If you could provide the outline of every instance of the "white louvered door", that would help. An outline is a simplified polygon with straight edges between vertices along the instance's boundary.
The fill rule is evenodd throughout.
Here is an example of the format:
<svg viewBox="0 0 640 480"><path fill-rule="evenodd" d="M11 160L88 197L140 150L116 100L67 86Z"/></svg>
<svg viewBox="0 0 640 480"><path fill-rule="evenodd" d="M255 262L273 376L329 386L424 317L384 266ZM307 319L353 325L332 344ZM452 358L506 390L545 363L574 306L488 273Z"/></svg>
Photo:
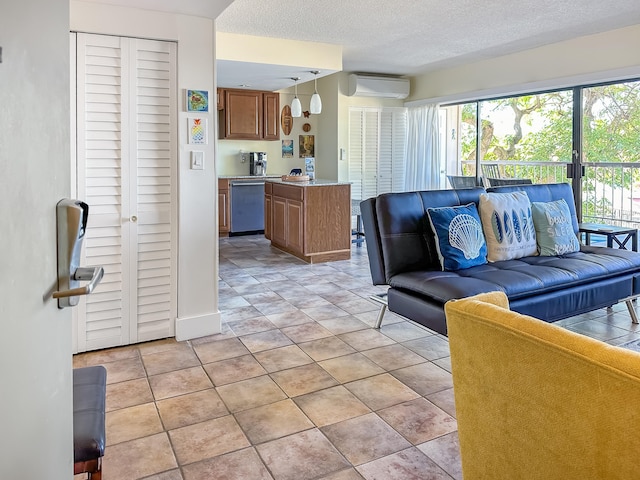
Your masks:
<svg viewBox="0 0 640 480"><path fill-rule="evenodd" d="M82 300L77 311L77 352L174 336L176 309L175 201L176 175L176 43L77 33L77 196L89 204L89 218L83 253L86 265L104 265L105 277L96 291Z"/></svg>
<svg viewBox="0 0 640 480"><path fill-rule="evenodd" d="M372 107L351 107L349 114L349 180L352 184L352 199L364 199L376 196L383 193L404 191L405 161L406 109L401 107L376 108Z"/></svg>

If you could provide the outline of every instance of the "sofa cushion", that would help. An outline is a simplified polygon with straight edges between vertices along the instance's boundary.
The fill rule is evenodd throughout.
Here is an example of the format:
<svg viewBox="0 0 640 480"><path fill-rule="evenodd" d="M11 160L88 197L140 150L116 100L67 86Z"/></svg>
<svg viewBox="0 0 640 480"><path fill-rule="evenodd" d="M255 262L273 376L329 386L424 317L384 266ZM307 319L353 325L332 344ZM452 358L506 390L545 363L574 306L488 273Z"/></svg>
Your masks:
<svg viewBox="0 0 640 480"><path fill-rule="evenodd" d="M495 193L480 194L479 209L487 245L487 259L491 262L520 258L537 254L535 231L531 214L531 204L526 193L522 191L517 192Z"/></svg>
<svg viewBox="0 0 640 480"><path fill-rule="evenodd" d="M415 271L395 275L390 282L391 287L411 292L444 303L449 300L492 291L504 291L510 300L514 300L594 282L626 273L632 273L640 267L640 256L636 252L598 247L583 246L582 251L569 254L562 257L534 256L517 259L491 263L453 272L431 271Z"/></svg>
<svg viewBox="0 0 640 480"><path fill-rule="evenodd" d="M539 255L544 256L551 256L562 255L579 251L580 247L579 243L573 229L569 207L564 199L560 199L552 202L532 202L532 208L533 220L535 227L537 239Z"/></svg>
<svg viewBox="0 0 640 480"><path fill-rule="evenodd" d="M487 249L478 212L475 204L471 203L466 205L451 207L427 208L427 215L436 238L436 246L442 270L458 270L468 268L486 263L486 257Z"/></svg>

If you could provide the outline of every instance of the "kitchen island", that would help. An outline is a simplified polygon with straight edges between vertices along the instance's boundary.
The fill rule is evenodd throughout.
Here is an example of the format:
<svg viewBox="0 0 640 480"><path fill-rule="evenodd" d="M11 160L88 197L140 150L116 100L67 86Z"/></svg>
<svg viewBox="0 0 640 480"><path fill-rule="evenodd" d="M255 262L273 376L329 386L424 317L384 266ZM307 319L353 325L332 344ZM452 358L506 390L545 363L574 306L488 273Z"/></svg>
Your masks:
<svg viewBox="0 0 640 480"><path fill-rule="evenodd" d="M349 259L351 254L351 197L349 183L323 180L316 180L304 182L289 181L267 178L265 185L265 237L270 239L273 246L312 264L323 262Z"/></svg>

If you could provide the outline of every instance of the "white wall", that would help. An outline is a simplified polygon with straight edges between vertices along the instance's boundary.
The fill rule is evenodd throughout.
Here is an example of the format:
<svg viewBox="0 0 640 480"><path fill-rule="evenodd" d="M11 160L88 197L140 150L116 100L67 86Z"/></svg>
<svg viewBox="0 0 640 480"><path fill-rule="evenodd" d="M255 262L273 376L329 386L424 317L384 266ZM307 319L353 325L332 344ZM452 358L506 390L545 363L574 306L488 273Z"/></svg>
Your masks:
<svg viewBox="0 0 640 480"><path fill-rule="evenodd" d="M178 316L176 326L176 339L181 340L220 332L220 315L218 309L218 294L217 193L214 127L215 123L214 38L214 23L211 19L76 1L71 1L71 29L91 33L96 33L178 41L178 96L179 100L178 129L179 136L178 167ZM208 117L209 145L197 147L205 151L205 170L190 170L190 147L187 143L187 116L184 105L185 89L201 89L210 91L210 107Z"/></svg>
<svg viewBox="0 0 640 480"><path fill-rule="evenodd" d="M461 101L499 95L520 93L552 88L558 88L580 84L622 79L640 76L640 51L637 47L640 43L640 25L578 38L496 58L429 73L412 80L411 95L406 101L410 103L425 103L426 99L444 102Z"/></svg>
<svg viewBox="0 0 640 480"><path fill-rule="evenodd" d="M67 0L22 0L18 2L3 2L0 17L0 45L3 49L0 67L0 211L3 220L0 238L0 318L2 325L0 340L0 378L2 382L0 397L0 479L38 479L67 480L72 478L73 452L72 448L71 311L58 309L51 295L57 288L55 204L70 193L69 142L69 9Z"/></svg>
<svg viewBox="0 0 640 480"><path fill-rule="evenodd" d="M331 85L323 85L323 91L334 91L333 96L326 95L328 101L327 112L331 111L332 115L325 120L330 123L323 123L320 130L326 133L327 151L331 152L332 156L326 159L325 165L333 167L332 178L336 178L342 181L348 181L349 135L349 108L353 106L362 107L404 107L404 100L357 96L348 96L348 77L350 72L342 72L325 78L326 83L331 82ZM339 160L339 148L345 148L346 154L344 161ZM323 109L325 96L323 93Z"/></svg>

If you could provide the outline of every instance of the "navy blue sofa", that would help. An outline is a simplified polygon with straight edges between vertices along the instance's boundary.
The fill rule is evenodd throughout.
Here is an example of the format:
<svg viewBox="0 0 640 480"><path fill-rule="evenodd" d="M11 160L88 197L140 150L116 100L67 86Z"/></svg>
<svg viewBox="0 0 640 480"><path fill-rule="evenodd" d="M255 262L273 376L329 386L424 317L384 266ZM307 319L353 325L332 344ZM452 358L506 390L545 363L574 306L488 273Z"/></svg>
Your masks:
<svg viewBox="0 0 640 480"><path fill-rule="evenodd" d="M550 322L614 304L640 294L640 253L624 250L582 245L580 252L554 257L532 256L514 260L496 262L457 271L442 271L436 250L434 235L426 215L426 208L478 203L483 188L410 192L383 194L360 203L372 278L374 285L388 285L388 309L444 335L447 331L443 307L448 300L466 297L480 293L498 290L507 293L511 309ZM526 185L490 188L486 191L503 192L526 191L532 202L548 202L564 198L571 210L574 232L579 233L571 185L563 184Z"/></svg>

